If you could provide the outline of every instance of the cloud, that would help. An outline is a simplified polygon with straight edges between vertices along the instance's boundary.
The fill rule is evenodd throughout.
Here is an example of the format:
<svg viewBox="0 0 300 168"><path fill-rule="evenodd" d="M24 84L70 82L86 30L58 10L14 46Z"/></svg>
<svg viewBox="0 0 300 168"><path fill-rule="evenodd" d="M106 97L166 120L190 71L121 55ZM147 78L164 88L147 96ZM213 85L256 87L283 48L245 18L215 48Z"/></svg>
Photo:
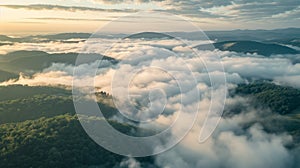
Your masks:
<svg viewBox="0 0 300 168"><path fill-rule="evenodd" d="M297 160L293 157L297 156L285 146L293 143L292 137L284 133L280 134L274 134L265 132L262 126L256 122L262 116L257 112L261 110L265 113L267 113L270 118L273 114L269 113L268 110L253 108L249 100L239 97L234 98L229 98L230 104L240 105L242 102L248 104L242 109L242 113L222 119L214 133L208 140L203 143L198 142L199 131L205 117L201 112L197 119L197 122L191 131L178 146L162 154L156 156L156 164L161 167L203 167L216 168L220 167L229 168L240 168L263 167L274 167L278 168L289 167L297 167ZM265 120L262 122L270 122Z"/></svg>
<svg viewBox="0 0 300 168"><path fill-rule="evenodd" d="M241 6L234 3L232 3L232 4L224 6L215 6L208 8L200 8L200 11L213 15L221 17L236 17L240 14L240 10L238 8Z"/></svg>
<svg viewBox="0 0 300 168"><path fill-rule="evenodd" d="M124 167L125 168L140 168L141 166L141 165L138 161L133 158L128 158L127 160L123 160L120 164L119 166L122 168Z"/></svg>
<svg viewBox="0 0 300 168"><path fill-rule="evenodd" d="M228 1L212 0L189 1L179 0L151 0L153 1L145 0L116 0L112 1L104 0L95 0L95 2L110 4L127 3L149 3L154 4L161 7L165 11L173 13L196 17L221 18L225 18L229 19L233 21L235 19L251 21L255 20L259 20L281 18L286 18L297 19L296 17L298 12L299 4L296 0L283 1L279 1L269 0L265 1L243 0Z"/></svg>
<svg viewBox="0 0 300 168"><path fill-rule="evenodd" d="M0 7L2 7L14 9L18 9L35 10L58 10L70 12L85 11L105 12L136 12L135 10L127 9L121 9L123 10L115 9L107 9L97 8L78 6L63 6L59 5L41 4L34 4L32 5L0 5Z"/></svg>
<svg viewBox="0 0 300 168"><path fill-rule="evenodd" d="M283 18L291 18L298 19L297 15L298 17L300 13L300 6L297 6L297 7L291 10L282 12L283 13L278 13L271 16L273 18L280 18L278 19Z"/></svg>
<svg viewBox="0 0 300 168"><path fill-rule="evenodd" d="M295 156L286 146L293 143L292 137L284 133L280 134L274 134L265 132L259 122L257 121L260 116L259 110L263 113L269 112L268 110L255 108L250 105L252 104L243 98L230 98L229 100L233 106L245 103L245 107L240 114L224 118L213 134L210 139L201 144L197 142L199 136L200 130L204 123L211 99L211 94L210 79L202 64L193 57L187 57L187 63L193 71L200 72L195 74L200 92L201 96L199 113L197 119L197 123L184 140L176 147L166 152L155 157L155 163L161 167L226 167L230 168L271 167L279 168L286 167L291 167L296 164ZM262 58L240 55L236 53L216 51L204 51L200 54L210 68L210 76L216 83L220 83L221 75L223 73L218 71L218 66L215 55L220 54L222 58L226 73L227 82L234 87L236 84L245 82L245 78L267 79L276 80L276 76L290 75L294 75L300 72L297 64L293 65L289 59L277 58ZM112 51L118 52L124 48L128 48L130 52L122 56L124 60L118 68L114 70L124 72L119 76L123 77L135 69L150 65L164 66L165 69L179 70L178 75L182 75L186 77L179 79L189 81L191 80L182 68L183 64L180 61L180 57L173 56L175 53L158 48L141 46L136 44L127 44L130 45L115 46ZM157 124L167 126L171 124L179 113L178 106L180 100L180 96L172 78L166 77L159 72L149 73L142 73L133 81L136 86L142 85L139 87L133 87L133 93L145 93L147 89L154 88L162 88L167 96L167 101L163 115L156 119ZM183 87L188 89L181 92L184 100L184 104L182 120L186 117L190 117L189 109L194 110L196 105L194 97L188 93L194 92L188 84ZM148 110L136 111L130 108L123 110L133 115L140 117L142 112L146 112ZM182 131L180 126L171 129L175 136ZM140 105L148 107L146 103L137 97L133 98L141 103ZM216 89L215 91L220 97L222 89ZM121 104L126 106L132 102L122 101ZM181 126L191 124L182 121ZM148 125L141 124L141 127L149 128ZM147 93L141 97L148 99ZM182 53L188 54L185 49ZM245 128L249 123L251 127ZM178 55L182 51L176 51ZM164 104L164 100L159 102ZM156 105L158 108L161 104Z"/></svg>
<svg viewBox="0 0 300 168"><path fill-rule="evenodd" d="M72 79L73 79L72 76L69 76L65 73L67 72L59 71L50 71L52 72L40 73L33 75L33 77L25 76L22 72L17 80L11 80L4 82L0 84L2 86L20 84L20 85L39 86L56 86L61 85L70 86Z"/></svg>
<svg viewBox="0 0 300 168"><path fill-rule="evenodd" d="M34 42L18 42L14 43L11 45L6 45L0 46L0 54L6 54L14 51L25 50L33 51L34 50L43 51L51 54L56 53L98 53L104 49L102 48L108 48L114 41L115 43L115 39L104 39L96 38L92 39L89 39L88 45L84 40L80 39L69 39L65 41L57 41L43 42L44 39L39 39L42 41L38 43ZM97 44L102 43L107 45L102 45L100 46ZM67 41L75 41L71 43Z"/></svg>
<svg viewBox="0 0 300 168"><path fill-rule="evenodd" d="M265 28L276 27L280 28L288 26L289 27L299 27L299 9L300 5L297 0L280 1L270 0L265 1L243 0L226 1L214 0L213 1L207 0L201 0L197 1L193 0L135 0L94 0L93 5L100 7L98 8L94 7L76 6L67 6L47 4L19 5L0 5L3 7L13 9L40 10L59 10L69 12L74 12L79 11L83 12L88 11L100 12L133 13L141 11L148 10L159 12L166 12L183 16L192 21L201 25L206 28L220 29L212 26L217 24L223 26L224 29L233 28L248 28L257 29L258 27ZM78 18L78 20L85 21L98 21L96 17L95 20L88 18ZM100 8L104 3L107 8ZM69 21L73 21L74 19L70 17ZM119 8L124 4L124 8ZM52 18L52 20L57 19L59 18ZM63 18L59 19L63 21Z"/></svg>
<svg viewBox="0 0 300 168"><path fill-rule="evenodd" d="M280 58L262 58L240 57L225 57L222 59L226 72L233 73L238 73L241 77L251 79L263 79L272 80L276 82L280 82L280 83L294 86L299 88L300 86L298 82L296 82L299 78L300 68L300 64L293 64L289 58L282 58L280 55Z"/></svg>
<svg viewBox="0 0 300 168"><path fill-rule="evenodd" d="M40 42L39 44L35 43L30 43L30 42L28 43L13 43L13 45L0 46L0 54L8 54L8 53L20 50L26 50L31 51L35 50L44 51L48 53L63 53L78 52L78 46L82 46L83 44L83 42L73 43L53 42Z"/></svg>
<svg viewBox="0 0 300 168"><path fill-rule="evenodd" d="M15 43L9 46L0 46L1 53L4 54L17 50L39 50L51 53L71 52L80 53L100 53L108 49L106 54L111 57L123 60L122 61L122 65L128 64L134 67L141 66L165 66L165 61L170 62L169 68L172 68L173 63L181 60L177 58L192 55L192 50L187 44L192 46L200 41L187 41L185 45L182 41L172 40L127 40L126 42L120 43L119 39L112 39L96 38L94 39L89 39L88 42L69 43L59 42L42 42L38 44L34 43ZM298 59L299 55L284 55L272 56L271 58L259 57L254 54L244 54L232 52L215 50L216 51L198 51L201 57L209 68L209 72L213 73L210 75L219 76L218 72L212 72L218 70L219 66L214 59L214 55L220 55L226 72L227 80L231 83L239 83L243 81L243 79L249 80L254 79L264 79L273 80L280 83L299 87L300 86L297 81L300 73L300 66L294 59ZM192 71L201 73L195 74L199 80L205 81L207 85L210 82L208 76L203 73L205 70L205 65L200 63L198 59L192 57L185 60L185 62L189 64ZM53 71L67 71L71 76L72 67L61 65L61 68L56 67L59 65L55 64L49 68Z"/></svg>
<svg viewBox="0 0 300 168"><path fill-rule="evenodd" d="M27 19L36 20L53 20L68 21L111 21L114 19L110 18L112 19L108 19L102 18L104 19L99 19L83 18L66 18L50 17L43 17L41 18L29 18Z"/></svg>
<svg viewBox="0 0 300 168"><path fill-rule="evenodd" d="M291 86L296 88L300 89L300 75L292 75L290 76L285 76L277 77L275 78L275 82L278 82L279 84Z"/></svg>
<svg viewBox="0 0 300 168"><path fill-rule="evenodd" d="M96 2L107 4L112 4L127 3L148 3L152 1L152 0L93 0ZM163 1L161 0L153 0L155 1Z"/></svg>
<svg viewBox="0 0 300 168"><path fill-rule="evenodd" d="M106 54L111 57L123 60L122 61L121 65L130 64L132 68L140 66L165 66L165 61L170 62L168 66L171 69L174 62L179 61L181 56L188 56L192 54L190 47L177 40L128 40L122 43L118 43L120 39L104 39L97 38L95 39L89 39L88 42L69 43L59 42L42 42L37 45L36 43L14 43L14 45L6 46L0 46L0 51L4 54L16 50L39 50L51 53L71 52L82 53L100 53L106 49L109 49ZM244 54L232 52L214 50L216 51L198 51L201 57L206 63L212 76L217 78L219 66L214 59L214 55L220 55L225 69L228 82L233 83L239 83L243 82L243 79L249 80L254 79L264 79L273 80L280 83L300 87L297 81L300 73L300 66L291 59L298 58L297 55L287 56L284 55L274 56L270 58L263 57L259 57L254 54ZM205 73L205 65L200 63L198 59L191 57L191 58L184 60L189 64L192 71L201 73L195 73L196 77L206 84L210 83L208 76ZM52 64L54 65L44 72L55 71L64 71L71 75L73 67L56 64ZM190 46L200 42L198 41L187 41ZM108 78L110 74L105 76Z"/></svg>

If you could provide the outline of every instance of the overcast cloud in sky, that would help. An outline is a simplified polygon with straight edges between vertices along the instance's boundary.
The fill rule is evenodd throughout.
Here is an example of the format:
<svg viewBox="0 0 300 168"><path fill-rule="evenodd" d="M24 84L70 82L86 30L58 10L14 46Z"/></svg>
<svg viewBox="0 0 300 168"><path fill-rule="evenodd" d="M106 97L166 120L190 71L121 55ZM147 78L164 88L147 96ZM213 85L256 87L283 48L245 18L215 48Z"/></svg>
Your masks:
<svg viewBox="0 0 300 168"><path fill-rule="evenodd" d="M282 0L278 1L270 0L236 0L232 1L222 0L133 0L72 0L65 1L57 0L47 0L43 1L33 0L13 0L9 1L0 1L0 22L1 26L0 30L0 34L29 33L74 32L92 32L112 20L140 11L149 11L166 12L182 16L186 19L192 21L202 29L207 30L249 29L268 29L292 27L300 27L300 1L296 0Z"/></svg>

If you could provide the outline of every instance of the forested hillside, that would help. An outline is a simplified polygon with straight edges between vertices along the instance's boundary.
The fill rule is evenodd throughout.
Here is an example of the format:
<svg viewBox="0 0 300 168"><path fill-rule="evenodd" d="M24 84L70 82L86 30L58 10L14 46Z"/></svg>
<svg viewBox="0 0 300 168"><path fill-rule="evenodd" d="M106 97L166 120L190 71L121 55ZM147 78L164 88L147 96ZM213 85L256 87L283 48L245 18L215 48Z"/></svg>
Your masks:
<svg viewBox="0 0 300 168"><path fill-rule="evenodd" d="M255 102L268 107L273 111L281 114L285 114L290 113L294 110L300 107L300 90L291 87L281 86L270 83L253 83L253 84L246 85L248 84L243 84L239 85L236 89L236 93L239 94L244 95L251 96L254 98Z"/></svg>
<svg viewBox="0 0 300 168"><path fill-rule="evenodd" d="M88 136L84 131L76 117L71 115L61 115L51 118L45 118L45 117L35 120L29 120L24 122L5 124L0 125L0 167L11 168L20 167L18 168L39 167L54 167L58 168L63 167L105 167L103 168L119 167L120 163L125 157L109 152L101 147L88 137ZM118 129L129 132L133 127L126 125L119 124L115 122L110 122ZM151 157L139 159L146 166L153 161Z"/></svg>

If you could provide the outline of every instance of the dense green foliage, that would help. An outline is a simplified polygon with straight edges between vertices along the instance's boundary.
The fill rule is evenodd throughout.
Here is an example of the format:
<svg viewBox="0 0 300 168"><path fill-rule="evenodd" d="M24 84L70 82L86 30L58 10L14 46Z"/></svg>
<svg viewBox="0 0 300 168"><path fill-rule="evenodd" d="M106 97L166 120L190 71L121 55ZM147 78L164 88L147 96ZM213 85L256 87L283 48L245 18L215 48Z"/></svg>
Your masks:
<svg viewBox="0 0 300 168"><path fill-rule="evenodd" d="M23 121L31 119L37 119L41 117L51 117L62 114L75 114L75 111L71 93L71 90L67 90L62 88L39 86L34 87L17 85L10 86L6 86L0 87L0 124L6 123ZM97 102L104 116L108 118L119 112L114 108L108 104L104 103L106 98L102 96L101 98L102 102Z"/></svg>
<svg viewBox="0 0 300 168"><path fill-rule="evenodd" d="M70 114L74 114L74 107L73 103L72 98L71 96L40 95L37 95L27 98L11 100L4 101L0 101L0 124L5 123L12 122L16 122L23 121L31 119L36 119L42 117L52 117L60 114L64 114L68 113Z"/></svg>
<svg viewBox="0 0 300 168"><path fill-rule="evenodd" d="M89 138L82 128L76 117L69 115L64 115L60 116L57 116L53 118L43 118L36 120L19 123L4 124L0 126L0 167L46 167L86 167L90 166L111 167L118 165L124 158L124 157L114 154L102 148ZM114 126L127 131L131 130L132 127L116 123L113 123ZM144 164L153 162L151 158L149 157L140 159Z"/></svg>
<svg viewBox="0 0 300 168"><path fill-rule="evenodd" d="M13 100L18 99L27 98L31 97L35 95L71 95L71 91L63 88L52 87L42 86L35 86L35 87L23 85L12 85L8 86L1 86L0 89L0 101L9 100Z"/></svg>
<svg viewBox="0 0 300 168"><path fill-rule="evenodd" d="M118 167L125 158L107 151L98 145L91 139L87 135L80 124L75 114L71 91L63 88L49 87L40 86L36 87L14 85L0 87L0 127L0 167L98 167ZM300 91L289 87L280 86L269 83L254 83L252 84L242 84L237 87L234 94L253 97L254 101L261 105L266 105L273 111L283 114L290 113L297 108L299 109ZM299 146L300 138L299 128L300 126L300 118L298 114L288 115L269 115L265 118L264 114L259 114L255 123L246 123L240 126L246 129L256 123L260 123L265 131L273 133L279 133L286 132L293 136L295 146ZM136 136L143 136L152 134L151 130L142 130L128 124L122 124L109 120L110 124L118 130L124 133ZM110 97L107 93L103 92L96 93L103 115L108 118L117 113L116 109L109 105ZM152 157L147 157L138 159L144 167L152 165L153 161ZM102 122L101 118L96 121Z"/></svg>
<svg viewBox="0 0 300 168"><path fill-rule="evenodd" d="M285 114L290 113L294 110L300 107L300 90L291 87L281 86L270 83L255 83L251 84L240 84L235 90L237 94L248 95L252 96L256 102L264 106L268 106L271 110L277 112L281 114Z"/></svg>
<svg viewBox="0 0 300 168"><path fill-rule="evenodd" d="M247 122L244 123L240 126L244 129L247 129L254 124L258 123L263 126L264 131L271 133L281 134L286 133L293 136L293 147L300 147L300 110L300 90L291 87L276 85L272 83L262 82L255 82L257 83L245 84L240 84L236 89L232 90L231 95L232 96L240 95L246 98L250 98L250 105L256 109L256 117L255 121ZM231 117L242 112L248 112L244 110L249 107L249 104L238 104L230 107L224 111L223 117ZM265 109L265 107L269 108L271 111Z"/></svg>
<svg viewBox="0 0 300 168"><path fill-rule="evenodd" d="M18 85L0 87L0 167L88 167L92 166L109 167L118 166L121 161L125 158L105 150L88 137L82 128L76 117L74 116L75 112L71 94L71 90L62 88L39 86L34 87ZM145 135L147 130L141 130L135 127L128 125L110 121L112 126L123 133L140 136ZM104 103L107 98L105 92L101 92L97 95L102 102L98 102L99 106L104 114L104 116L108 118L115 114L118 110ZM151 158L144 158L140 160L146 164L153 162Z"/></svg>

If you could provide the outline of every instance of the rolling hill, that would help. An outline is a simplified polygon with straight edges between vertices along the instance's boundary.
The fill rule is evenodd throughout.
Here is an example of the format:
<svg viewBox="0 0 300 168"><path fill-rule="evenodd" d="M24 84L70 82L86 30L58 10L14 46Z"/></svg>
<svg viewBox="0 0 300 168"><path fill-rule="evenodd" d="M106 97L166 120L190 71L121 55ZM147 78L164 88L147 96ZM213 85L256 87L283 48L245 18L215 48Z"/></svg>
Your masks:
<svg viewBox="0 0 300 168"><path fill-rule="evenodd" d="M18 74L16 74L5 71L0 70L0 82L2 82L10 79L17 78L18 78Z"/></svg>
<svg viewBox="0 0 300 168"><path fill-rule="evenodd" d="M280 114L287 114L292 112L296 109L300 107L300 90L290 87L277 85L270 83L252 83L250 84L240 84L235 90L235 94L247 96L252 97L254 101L262 106L265 106L269 108L274 112L276 112Z"/></svg>
<svg viewBox="0 0 300 168"><path fill-rule="evenodd" d="M67 115L61 115L50 118L42 118L34 120L30 120L18 123L0 124L0 149L1 153L0 158L0 167L12 168L15 167L23 168L32 167L54 167L58 168L71 167L104 167L102 168L111 167L119 167L120 162L126 158L123 156L112 153L106 150L94 142L85 132L81 126L76 116L65 114ZM110 121L110 124L119 130L123 130L123 132L130 133L135 127ZM154 162L152 157L147 157L138 159L142 166L147 166L143 164L150 164Z"/></svg>
<svg viewBox="0 0 300 168"><path fill-rule="evenodd" d="M43 117L53 117L57 115L68 114L75 114L75 112L71 90L56 87L36 86L35 87L18 85L13 85L9 86L0 86L0 124L15 122L18 122L37 119ZM108 118L119 112L109 104L103 102L108 102L108 98L101 95L96 95L99 99L98 104L100 106L104 116Z"/></svg>
<svg viewBox="0 0 300 168"><path fill-rule="evenodd" d="M130 35L127 37L124 38L135 39L173 39L175 38L171 36L163 33L151 32L141 32L143 33L139 33L131 35Z"/></svg>
<svg viewBox="0 0 300 168"><path fill-rule="evenodd" d="M286 39L287 37L300 38L300 28L286 28L284 29L262 30L259 29L255 30L249 30L245 29L243 30L239 29L235 30L217 31L204 31L205 34L212 40L216 40L217 42L228 41L240 41L244 40L255 41L275 41L283 39ZM174 37L180 37L184 39L197 40L202 33L203 32L199 32L195 31L196 32L171 32L170 34L174 35Z"/></svg>
<svg viewBox="0 0 300 168"><path fill-rule="evenodd" d="M24 72L39 71L40 71L50 66L54 63L62 63L70 65L75 65L76 60L78 55L78 53L70 53L48 54L48 53L41 51L15 51L17 52L12 52L5 55L0 55L0 69L6 71L14 73ZM117 63L117 60L110 57L104 56L102 57L101 55L97 54L80 54L92 60L88 60L90 64L94 59L94 61L102 59L103 60L107 60L114 64L115 63Z"/></svg>
<svg viewBox="0 0 300 168"><path fill-rule="evenodd" d="M267 56L279 54L295 54L299 53L298 51L288 47L273 43L265 43L253 41L223 41L225 42L221 42L213 43L213 46L217 49L221 50L222 51L232 51L242 53L258 53L256 54ZM194 48L196 48L200 50L212 50L213 48L209 45L199 45Z"/></svg>

